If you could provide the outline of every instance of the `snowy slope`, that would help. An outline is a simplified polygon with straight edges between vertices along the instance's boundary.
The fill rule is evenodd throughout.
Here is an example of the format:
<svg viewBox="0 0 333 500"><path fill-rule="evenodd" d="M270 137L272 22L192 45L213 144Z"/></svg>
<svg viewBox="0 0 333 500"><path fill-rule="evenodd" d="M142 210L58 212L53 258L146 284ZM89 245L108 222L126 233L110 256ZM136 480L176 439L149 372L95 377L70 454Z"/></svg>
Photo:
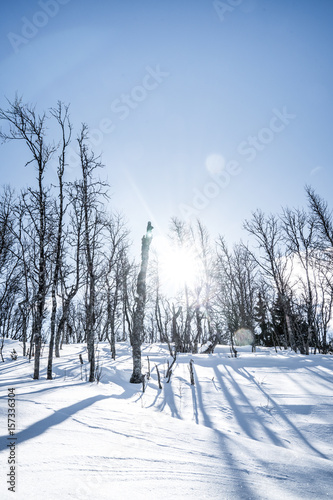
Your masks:
<svg viewBox="0 0 333 500"><path fill-rule="evenodd" d="M171 499L310 499L333 498L333 357L320 355L302 356L290 352L262 349L252 354L249 348L240 348L239 359L229 358L229 348L220 345L213 355L179 355L169 385L163 378L169 356L165 345L143 346L143 365L146 372L149 358L152 372L144 395L139 386L129 384L132 360L129 345L119 344L117 360L112 362L107 344L99 344L99 357L102 368L102 378L99 384L85 382L85 371L88 367L85 345L64 345L61 358L54 361L54 381L46 381L47 351L43 355L40 381L32 380L32 365L20 355L17 361L11 361L9 354L13 347L21 354L19 343L7 341L4 349L5 363L0 363L0 498L31 499ZM17 416L16 475L16 494L7 490L8 457L7 394L9 387L15 387ZM195 386L191 386L188 368L189 359L194 359ZM161 371L163 390L158 389L155 363ZM81 377L80 352L85 360Z"/></svg>

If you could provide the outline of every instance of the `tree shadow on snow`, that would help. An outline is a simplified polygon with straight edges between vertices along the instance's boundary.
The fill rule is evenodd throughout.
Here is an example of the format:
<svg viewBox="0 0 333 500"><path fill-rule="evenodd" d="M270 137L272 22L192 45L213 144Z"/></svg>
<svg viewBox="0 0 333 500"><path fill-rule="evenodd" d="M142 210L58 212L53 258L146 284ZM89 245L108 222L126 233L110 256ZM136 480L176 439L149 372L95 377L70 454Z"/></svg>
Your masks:
<svg viewBox="0 0 333 500"><path fill-rule="evenodd" d="M64 422L78 412L85 409L99 401L110 398L110 396L96 395L98 396L91 397L79 402L56 411L43 419L33 424L27 428L15 434L16 441L15 442L19 444L34 438L42 434L49 429ZM0 436L0 451L6 450L8 443L8 436Z"/></svg>
<svg viewBox="0 0 333 500"><path fill-rule="evenodd" d="M227 376L223 376L216 365L214 370L223 392L233 412L235 418L241 428L249 438L257 440L256 433L253 428L253 424L257 424L271 441L274 445L287 448L285 441L283 440L265 424L264 419L257 411L243 391L239 384L235 379L233 372L250 381L261 391L276 414L284 421L288 428L292 430L299 439L312 453L321 458L325 459L329 458L313 446L305 437L297 427L288 417L283 410L263 388L249 371L244 367L239 368L224 366ZM231 383L240 400L244 402L244 407L250 409L250 413L246 413L242 411L242 406L237 403L225 384L226 380Z"/></svg>

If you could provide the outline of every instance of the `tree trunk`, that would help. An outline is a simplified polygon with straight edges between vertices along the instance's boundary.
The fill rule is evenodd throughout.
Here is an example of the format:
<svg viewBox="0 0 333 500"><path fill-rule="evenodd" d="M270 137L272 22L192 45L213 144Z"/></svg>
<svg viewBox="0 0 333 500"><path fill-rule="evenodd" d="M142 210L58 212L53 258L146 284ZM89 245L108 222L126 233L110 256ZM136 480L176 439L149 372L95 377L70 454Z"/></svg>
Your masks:
<svg viewBox="0 0 333 500"><path fill-rule="evenodd" d="M133 366L133 372L129 383L142 383L141 362L141 347L143 335L145 306L146 298L146 277L148 265L149 249L152 237L151 233L151 229L147 229L147 235L142 237L141 260L141 268L138 276L137 285L137 292L136 303L133 320L132 344Z"/></svg>
<svg viewBox="0 0 333 500"><path fill-rule="evenodd" d="M52 366L53 354L56 332L57 295L58 286L60 271L62 264L62 249L63 233L64 203L63 178L66 161L65 157L66 149L69 143L71 127L69 124L69 137L66 139L65 126L65 121L67 117L68 107L65 110L65 118L62 117L62 108L60 103L57 110L53 110L53 114L57 119L62 131L63 140L61 153L59 157L58 177L59 183L59 216L56 239L55 263L52 284L52 305L51 322L50 326L51 330L50 336L47 372L47 379L52 380Z"/></svg>
<svg viewBox="0 0 333 500"><path fill-rule="evenodd" d="M44 193L42 185L43 173L42 167L39 171L39 209L40 213L39 222L39 268L38 285L37 308L36 312L37 316L35 326L36 327L34 336L35 346L34 373L32 378L36 380L39 379L40 362L40 358L42 338L42 327L44 312L46 293L46 262L44 249L46 232L46 219L45 208Z"/></svg>

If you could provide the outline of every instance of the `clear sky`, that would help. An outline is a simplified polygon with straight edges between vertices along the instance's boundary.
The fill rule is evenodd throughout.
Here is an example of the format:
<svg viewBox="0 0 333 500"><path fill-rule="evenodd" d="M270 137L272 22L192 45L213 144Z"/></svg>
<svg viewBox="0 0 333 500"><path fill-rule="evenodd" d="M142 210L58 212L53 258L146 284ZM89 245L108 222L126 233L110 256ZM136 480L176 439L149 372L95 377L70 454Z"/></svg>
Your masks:
<svg viewBox="0 0 333 500"><path fill-rule="evenodd" d="M150 219L158 232L167 230L171 216L198 216L214 236L223 233L231 244L246 236L241 223L258 207L267 212L278 212L281 206L305 206L304 184L311 184L331 205L333 143L332 134L333 101L332 94L333 1L328 0L228 0L217 2L209 0L40 0L17 0L13 2L1 2L0 31L0 107L6 107L6 98L13 99L16 91L28 102L37 103L40 110L54 106L58 100L71 104L72 121L77 132L82 121L88 124L96 153L101 153L112 194L111 205L125 214L134 238L141 238ZM9 183L20 188L33 181L34 173L31 167L23 168L26 158L21 147L7 144L0 147L1 184ZM78 167L74 160L68 177L74 176Z"/></svg>

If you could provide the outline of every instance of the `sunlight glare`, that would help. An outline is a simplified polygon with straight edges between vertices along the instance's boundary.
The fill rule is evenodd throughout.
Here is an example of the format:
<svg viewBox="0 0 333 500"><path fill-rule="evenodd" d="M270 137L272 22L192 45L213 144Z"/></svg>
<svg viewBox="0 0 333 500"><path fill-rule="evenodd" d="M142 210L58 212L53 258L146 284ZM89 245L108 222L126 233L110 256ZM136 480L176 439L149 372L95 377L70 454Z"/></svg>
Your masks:
<svg viewBox="0 0 333 500"><path fill-rule="evenodd" d="M201 273L200 269L201 269L199 260L194 250L188 247L181 248L173 245L165 239L162 245L160 241L157 249L159 265L161 284L174 292L186 286L191 287L195 285L199 278Z"/></svg>

